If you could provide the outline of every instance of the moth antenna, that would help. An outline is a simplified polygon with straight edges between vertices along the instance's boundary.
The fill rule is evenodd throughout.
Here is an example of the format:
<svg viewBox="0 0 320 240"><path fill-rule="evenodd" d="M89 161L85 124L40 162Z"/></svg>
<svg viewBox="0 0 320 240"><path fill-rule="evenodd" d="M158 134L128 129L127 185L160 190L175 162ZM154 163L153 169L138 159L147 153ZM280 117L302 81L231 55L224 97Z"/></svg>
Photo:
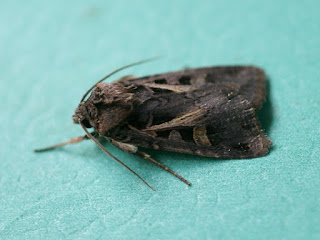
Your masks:
<svg viewBox="0 0 320 240"><path fill-rule="evenodd" d="M87 135L83 136L81 136L73 138L70 139L70 140L56 144L52 146L46 147L47 148L34 149L34 152L42 152L51 150L65 146L65 145L78 143L84 140L88 139Z"/></svg>
<svg viewBox="0 0 320 240"><path fill-rule="evenodd" d="M79 123L85 132L88 138L89 138L95 142L97 146L101 149L107 154L115 160L122 165L131 172L139 178L145 184L154 191L156 190L151 186L141 177L134 171L120 160L114 156L103 146L102 145L94 136L90 133L89 132L81 122L79 122Z"/></svg>
<svg viewBox="0 0 320 240"><path fill-rule="evenodd" d="M88 89L82 98L80 102L83 102L84 100L94 87L99 83L105 80L116 73L127 68L138 65L148 62L153 61L162 57L159 56L157 57L151 58L140 61L126 65L117 69L110 73L105 76L95 83L92 87Z"/></svg>

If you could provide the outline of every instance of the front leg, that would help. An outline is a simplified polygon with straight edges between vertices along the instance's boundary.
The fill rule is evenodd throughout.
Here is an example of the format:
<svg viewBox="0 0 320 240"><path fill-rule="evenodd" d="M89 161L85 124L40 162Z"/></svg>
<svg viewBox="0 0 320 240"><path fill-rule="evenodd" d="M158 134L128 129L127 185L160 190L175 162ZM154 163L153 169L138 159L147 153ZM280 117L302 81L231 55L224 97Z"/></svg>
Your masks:
<svg viewBox="0 0 320 240"><path fill-rule="evenodd" d="M34 149L34 152L43 152L52 150L63 147L63 146L71 144L75 144L83 141L89 139L87 135L82 136L76 137L70 139L67 141L56 144L48 147L36 149ZM98 137L98 133L94 131L91 133L94 137Z"/></svg>

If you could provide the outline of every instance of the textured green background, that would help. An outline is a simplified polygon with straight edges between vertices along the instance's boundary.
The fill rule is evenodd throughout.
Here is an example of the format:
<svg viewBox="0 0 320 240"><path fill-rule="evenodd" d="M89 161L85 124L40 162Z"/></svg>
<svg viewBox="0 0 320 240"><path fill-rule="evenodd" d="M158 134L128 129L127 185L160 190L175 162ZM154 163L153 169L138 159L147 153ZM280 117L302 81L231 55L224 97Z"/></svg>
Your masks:
<svg viewBox="0 0 320 240"><path fill-rule="evenodd" d="M1 1L0 13L0 109L1 154L0 169L0 239L238 239L320 239L320 179L319 175L320 117L320 1L312 1L208 1L152 1L148 0L134 1ZM79 126L72 125L71 116L85 90L106 73L122 65L157 55L165 55L164 59L125 71L116 77L126 74L145 75L184 68L223 64L256 64L266 69L270 83L270 98L262 116L264 125L274 145L269 156L250 160L219 160L164 152L150 151L154 157L176 170L194 184L190 188L155 166L108 146L110 150L144 177L157 191L151 191L133 175L103 153L90 141L52 152L36 154L31 149L55 143L83 133Z"/></svg>

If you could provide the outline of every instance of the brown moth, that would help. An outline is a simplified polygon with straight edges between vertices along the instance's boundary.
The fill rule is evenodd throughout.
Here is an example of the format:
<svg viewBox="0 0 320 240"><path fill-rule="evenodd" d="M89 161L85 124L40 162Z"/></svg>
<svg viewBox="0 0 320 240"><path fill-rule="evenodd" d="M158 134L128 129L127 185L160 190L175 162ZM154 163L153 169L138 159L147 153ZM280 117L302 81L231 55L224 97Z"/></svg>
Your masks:
<svg viewBox="0 0 320 240"><path fill-rule="evenodd" d="M180 71L153 75L139 78L132 76L124 77L112 83L102 83L106 78L123 69L146 61L141 61L116 70L102 79L86 92L73 116L73 122L80 124L86 133L86 136L74 138L66 142L35 151L43 151L53 149L71 143L76 143L89 138L93 140L100 148L136 175L151 188L141 177L119 160L113 156L101 145L98 138L105 138L112 144L122 150L151 161L177 177L190 186L190 183L179 175L137 148L141 147L164 150L216 158L231 159L256 158L267 154L271 143L261 128L256 115L266 98L266 77L263 71L259 68L251 66L228 66L187 69ZM88 128L93 128L93 132L89 133ZM85 100L90 91L90 96Z"/></svg>

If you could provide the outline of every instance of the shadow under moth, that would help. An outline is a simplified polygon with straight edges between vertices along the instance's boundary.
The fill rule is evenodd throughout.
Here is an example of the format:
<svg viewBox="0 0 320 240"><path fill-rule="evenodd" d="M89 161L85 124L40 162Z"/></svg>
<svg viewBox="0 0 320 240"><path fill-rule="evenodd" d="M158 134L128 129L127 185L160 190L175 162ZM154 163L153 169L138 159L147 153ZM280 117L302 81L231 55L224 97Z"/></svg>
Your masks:
<svg viewBox="0 0 320 240"><path fill-rule="evenodd" d="M154 190L149 184L130 168L106 150L100 141L105 139L123 151L131 153L154 163L189 185L191 183L178 174L140 150L139 147L170 151L224 159L239 159L260 157L268 153L268 148L272 145L262 130L256 115L266 98L266 77L262 69L251 66L228 66L187 69L181 71L159 74L143 77L126 76L112 83L103 83L102 81L121 70L150 60L146 60L125 66L114 71L103 78L86 92L82 99L73 116L73 122L80 124L86 134L85 136L73 138L68 141L46 148L34 150L38 152L54 149L72 143L77 143L86 139L91 139L106 153L132 172L148 186ZM91 133L86 129L93 128Z"/></svg>

